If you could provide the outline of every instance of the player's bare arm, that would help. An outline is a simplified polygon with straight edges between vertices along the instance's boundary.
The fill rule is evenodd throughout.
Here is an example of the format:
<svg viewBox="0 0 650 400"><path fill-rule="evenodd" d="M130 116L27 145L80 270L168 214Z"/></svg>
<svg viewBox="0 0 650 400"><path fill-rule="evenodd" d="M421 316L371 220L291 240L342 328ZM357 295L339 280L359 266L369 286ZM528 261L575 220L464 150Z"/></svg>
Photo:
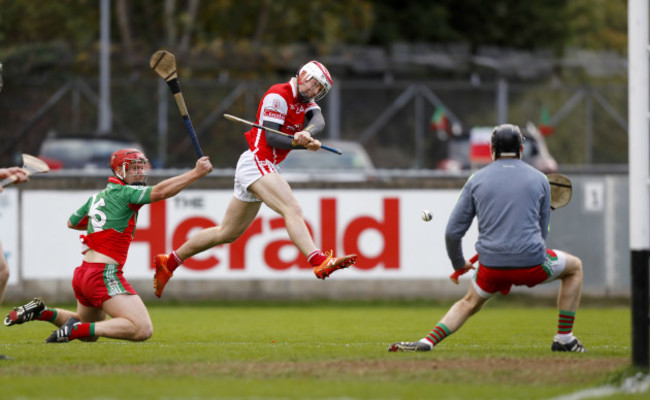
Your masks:
<svg viewBox="0 0 650 400"><path fill-rule="evenodd" d="M204 156L197 160L195 168L185 173L165 180L154 186L151 191L150 199L152 203L166 199L174 196L184 189L186 188L199 179L207 175L213 168L208 156Z"/></svg>
<svg viewBox="0 0 650 400"><path fill-rule="evenodd" d="M28 181L28 173L25 169L18 167L10 167L8 168L4 168L0 169L0 178L4 179L13 176L17 179L15 183L20 183Z"/></svg>
<svg viewBox="0 0 650 400"><path fill-rule="evenodd" d="M22 168L18 167L11 167L7 168L0 168L0 179L10 178L11 176L15 184L22 183L28 181L28 172ZM2 187L0 187L0 192L2 192Z"/></svg>

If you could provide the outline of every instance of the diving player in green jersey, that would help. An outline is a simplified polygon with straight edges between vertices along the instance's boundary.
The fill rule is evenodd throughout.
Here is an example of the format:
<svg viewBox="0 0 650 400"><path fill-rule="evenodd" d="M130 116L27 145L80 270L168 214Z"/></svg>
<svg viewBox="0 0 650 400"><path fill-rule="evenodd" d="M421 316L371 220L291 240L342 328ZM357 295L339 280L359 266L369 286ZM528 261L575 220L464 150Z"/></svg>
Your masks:
<svg viewBox="0 0 650 400"><path fill-rule="evenodd" d="M103 337L136 341L145 341L153 335L153 325L147 309L140 297L123 276L122 270L135 229L139 209L144 205L170 198L210 172L213 168L207 156L197 160L195 168L188 172L165 180L154 186L146 186L146 180L150 165L144 154L136 149L123 149L111 154L110 165L113 172L105 189L95 194L69 218L68 227L77 230L85 230L86 234L82 236L84 258L82 264L74 270L72 284L77 302L77 312L47 307L39 297L24 306L14 308L5 319L5 325L10 326L33 320L49 321L59 327L45 342L67 342L74 339L93 340Z"/></svg>

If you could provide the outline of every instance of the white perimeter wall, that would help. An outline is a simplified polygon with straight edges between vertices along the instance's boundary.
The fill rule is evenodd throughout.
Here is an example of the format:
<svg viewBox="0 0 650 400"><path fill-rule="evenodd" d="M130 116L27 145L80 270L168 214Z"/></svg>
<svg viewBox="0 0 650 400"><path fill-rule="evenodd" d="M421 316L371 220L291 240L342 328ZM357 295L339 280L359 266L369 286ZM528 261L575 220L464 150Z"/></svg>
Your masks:
<svg viewBox="0 0 650 400"><path fill-rule="evenodd" d="M453 271L445 250L444 229L460 190L367 190L329 189L325 190L294 190L295 194L318 244L326 250L334 248L336 254L356 252L360 255L357 267L337 273L330 279L343 280L368 279L408 279L445 278ZM71 279L74 268L81 263L79 232L67 228L67 218L92 195L93 191L67 191L31 190L22 192L22 208L18 203L19 196L15 190L7 189L0 198L0 235L11 269L10 285L16 285L20 280ZM234 244L217 247L200 254L175 273L174 280L314 279L312 270L289 240L281 218L264 205L257 218L244 236ZM232 190L188 190L167 201L143 207L139 215L138 226L125 268L126 279L152 279L151 260L155 254L172 250L198 229L219 224L232 194ZM477 231L473 224L464 243L466 257L473 255ZM431 222L423 222L419 216L422 209L430 209L435 217ZM20 231L17 215L21 214Z"/></svg>

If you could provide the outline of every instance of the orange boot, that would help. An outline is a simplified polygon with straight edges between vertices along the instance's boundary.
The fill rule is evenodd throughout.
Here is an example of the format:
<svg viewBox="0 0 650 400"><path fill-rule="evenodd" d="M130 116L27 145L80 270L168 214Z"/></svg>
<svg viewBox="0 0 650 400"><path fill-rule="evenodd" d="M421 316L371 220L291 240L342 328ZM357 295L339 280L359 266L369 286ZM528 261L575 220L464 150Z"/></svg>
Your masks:
<svg viewBox="0 0 650 400"><path fill-rule="evenodd" d="M356 254L347 255L342 257L333 257L333 251L328 251L330 252L326 253L327 257L320 265L314 268L314 272L317 278L325 280L324 279L330 276L333 272L337 270L346 268L354 264L357 258Z"/></svg>

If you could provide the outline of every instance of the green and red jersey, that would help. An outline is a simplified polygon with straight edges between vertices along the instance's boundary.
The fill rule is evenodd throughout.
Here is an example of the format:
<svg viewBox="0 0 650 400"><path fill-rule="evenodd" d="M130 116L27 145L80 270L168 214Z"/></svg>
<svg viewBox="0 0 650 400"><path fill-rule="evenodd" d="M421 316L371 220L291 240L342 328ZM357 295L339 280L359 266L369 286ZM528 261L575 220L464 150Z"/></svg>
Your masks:
<svg viewBox="0 0 650 400"><path fill-rule="evenodd" d="M106 188L90 197L87 202L70 217L70 221L74 226L79 225L87 216L88 220L87 234L82 236L83 243L91 249L114 259L122 266L126 261L128 252L134 233L139 209L144 205L150 203L151 186L126 185L116 177L109 177Z"/></svg>

